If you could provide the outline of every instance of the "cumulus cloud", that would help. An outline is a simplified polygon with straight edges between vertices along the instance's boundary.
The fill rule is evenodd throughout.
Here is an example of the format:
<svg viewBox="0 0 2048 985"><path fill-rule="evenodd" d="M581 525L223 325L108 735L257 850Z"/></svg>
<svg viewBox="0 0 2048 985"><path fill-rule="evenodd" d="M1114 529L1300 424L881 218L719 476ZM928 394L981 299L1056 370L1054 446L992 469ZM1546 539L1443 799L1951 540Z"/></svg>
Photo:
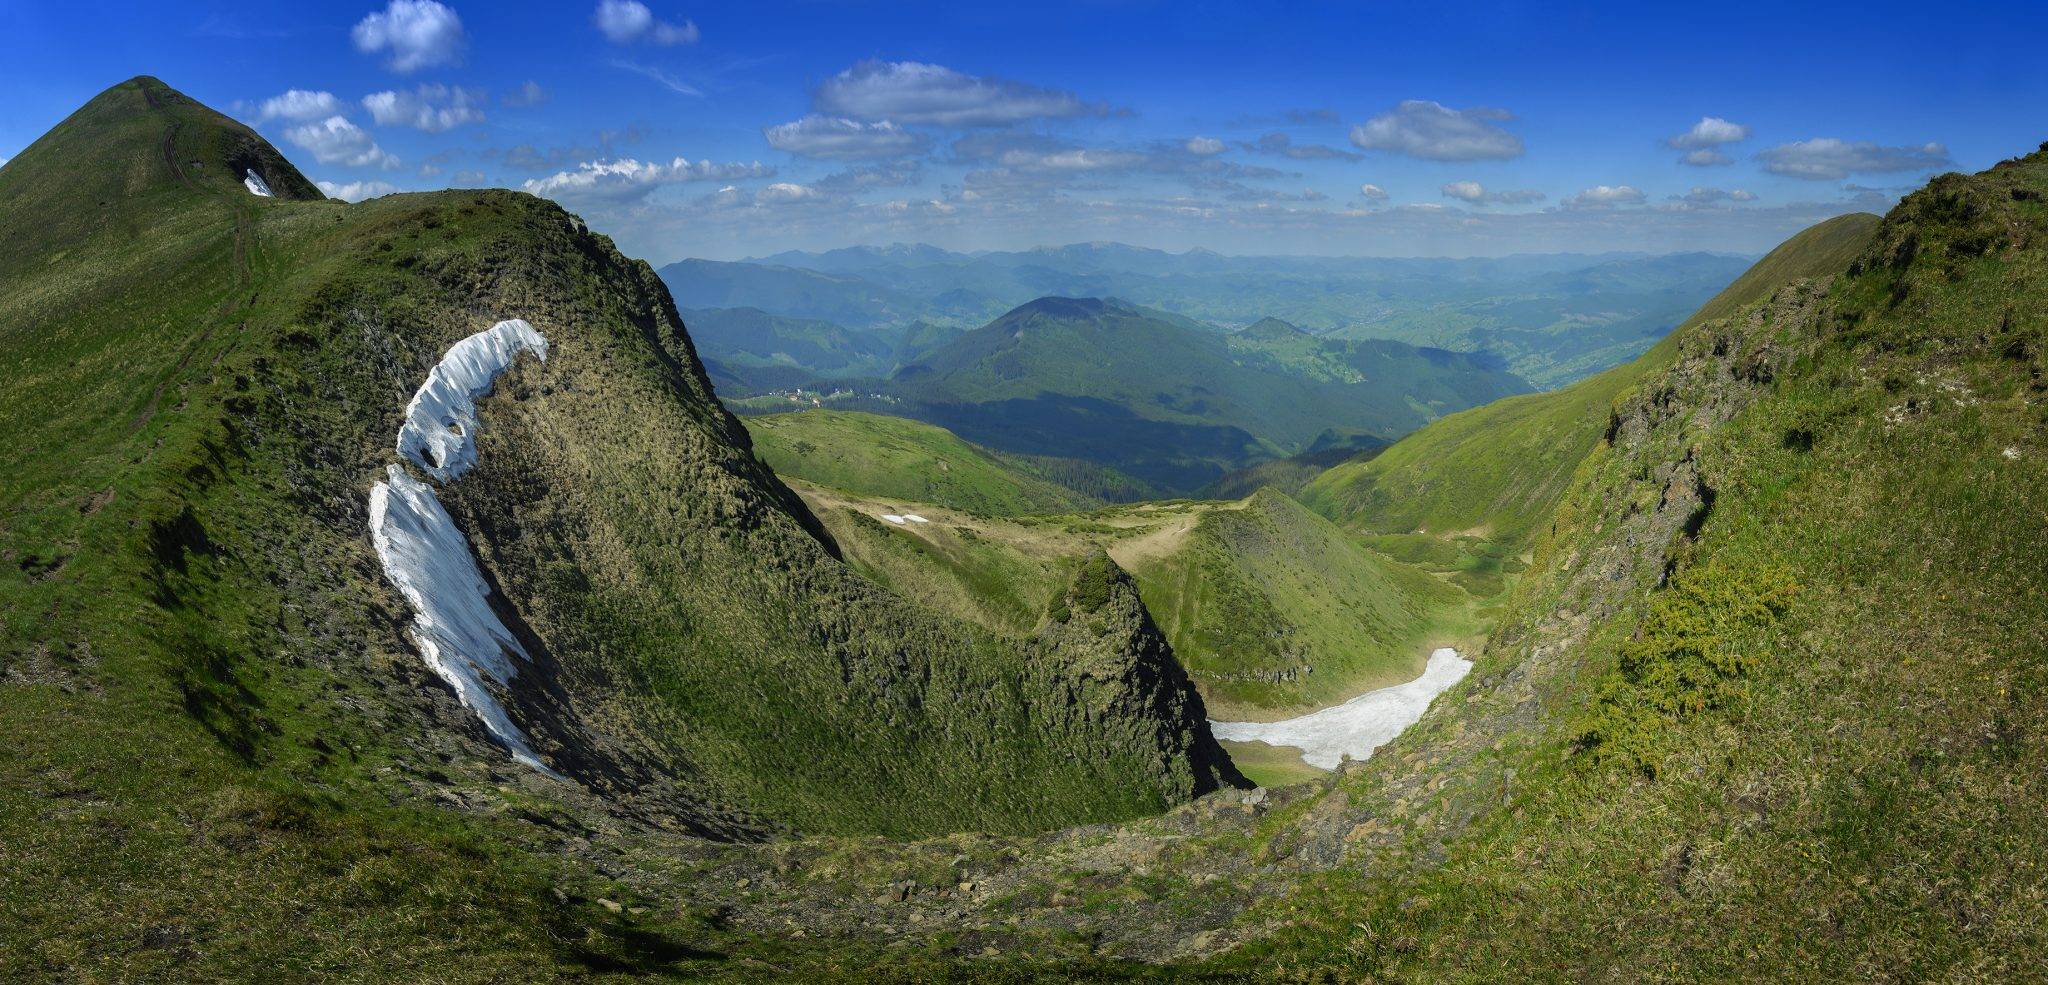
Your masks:
<svg viewBox="0 0 2048 985"><path fill-rule="evenodd" d="M1373 202L1385 202L1390 198L1389 193L1379 185L1368 183L1361 185L1359 190L1362 197Z"/></svg>
<svg viewBox="0 0 2048 985"><path fill-rule="evenodd" d="M648 7L637 0L601 0L593 14L592 23L612 43L622 45L640 43L663 45L696 44L700 38L700 32L694 22L686 20L679 24L657 19Z"/></svg>
<svg viewBox="0 0 2048 985"><path fill-rule="evenodd" d="M1734 160L1721 150L1722 146L1748 139L1751 134L1751 127L1716 117L1702 117L1700 121L1686 132L1667 138L1664 142L1667 147L1686 152L1679 158L1682 163L1697 166L1729 165Z"/></svg>
<svg viewBox="0 0 2048 985"><path fill-rule="evenodd" d="M255 114L257 121L282 120L300 122L322 119L339 113L343 107L341 101L330 92L293 89L265 100L257 108Z"/></svg>
<svg viewBox="0 0 2048 985"><path fill-rule="evenodd" d="M656 161L644 162L630 158L582 163L575 169L523 182L523 188L528 192L545 197L618 201L642 197L663 185L699 181L772 177L776 170L758 162L720 164L677 157L667 164Z"/></svg>
<svg viewBox="0 0 2048 985"><path fill-rule="evenodd" d="M1319 160L1338 159L1354 161L1363 159L1363 155L1320 144L1295 144L1289 134L1277 131L1265 134L1257 142L1244 144L1245 148L1261 153L1281 156L1296 160Z"/></svg>
<svg viewBox="0 0 2048 985"><path fill-rule="evenodd" d="M1202 156L1210 156L1220 153L1226 149L1226 145L1220 140L1202 136L1196 136L1187 140L1184 146L1190 153Z"/></svg>
<svg viewBox="0 0 2048 985"><path fill-rule="evenodd" d="M792 122L765 128L762 133L771 147L805 157L857 160L897 157L923 152L929 144L928 137L909 131L889 121L869 123L845 118L812 115Z"/></svg>
<svg viewBox="0 0 2048 985"><path fill-rule="evenodd" d="M396 193L400 190L389 183L373 180L356 182L340 183L320 181L315 184L328 197L353 203Z"/></svg>
<svg viewBox="0 0 2048 985"><path fill-rule="evenodd" d="M916 62L889 62L864 60L825 81L814 94L815 107L824 114L859 119L958 127L1000 126L1041 118L1065 118L1105 113L1102 106L1086 103L1073 93L990 77L976 77L942 66Z"/></svg>
<svg viewBox="0 0 2048 985"><path fill-rule="evenodd" d="M500 102L507 107L528 107L540 104L547 100L547 91L536 82L530 80L515 89L500 96Z"/></svg>
<svg viewBox="0 0 2048 985"><path fill-rule="evenodd" d="M1834 138L1817 138L1778 145L1758 153L1757 159L1769 173L1810 180L1840 180L1853 174L1933 171L1952 163L1945 145L1932 142L1917 146L1884 146L1871 142L1849 142Z"/></svg>
<svg viewBox="0 0 2048 985"><path fill-rule="evenodd" d="M385 10L369 14L352 29L351 37L357 49L366 54L382 54L389 70L408 74L423 68L459 63L467 39L460 19L452 9L434 0L391 0Z"/></svg>
<svg viewBox="0 0 2048 985"><path fill-rule="evenodd" d="M485 118L481 108L486 96L482 91L436 84L420 85L411 92L386 91L364 96L362 103L377 124L391 126L406 126L430 133L439 133L464 125L482 122Z"/></svg>
<svg viewBox="0 0 2048 985"><path fill-rule="evenodd" d="M1511 159L1524 153L1523 141L1498 125L1513 118L1506 110L1482 107L1455 110L1432 101L1410 100L1351 129L1350 142L1364 150L1388 152L1432 160L1459 161Z"/></svg>
<svg viewBox="0 0 2048 985"><path fill-rule="evenodd" d="M343 116L333 115L321 121L288 128L284 135L288 141L312 153L319 163L363 167L375 166L389 171L399 166L399 160L379 147L368 133Z"/></svg>
<svg viewBox="0 0 2048 985"><path fill-rule="evenodd" d="M1547 197L1542 192L1528 189L1516 190L1489 191L1476 181L1464 180L1445 184L1440 189L1442 196L1477 205L1506 204L1528 204L1540 201Z"/></svg>
<svg viewBox="0 0 2048 985"><path fill-rule="evenodd" d="M1644 204L1646 197L1639 189L1626 185L1614 186L1600 185L1588 188L1577 194L1564 199L1562 204L1568 209L1579 210L1602 209L1620 206Z"/></svg>

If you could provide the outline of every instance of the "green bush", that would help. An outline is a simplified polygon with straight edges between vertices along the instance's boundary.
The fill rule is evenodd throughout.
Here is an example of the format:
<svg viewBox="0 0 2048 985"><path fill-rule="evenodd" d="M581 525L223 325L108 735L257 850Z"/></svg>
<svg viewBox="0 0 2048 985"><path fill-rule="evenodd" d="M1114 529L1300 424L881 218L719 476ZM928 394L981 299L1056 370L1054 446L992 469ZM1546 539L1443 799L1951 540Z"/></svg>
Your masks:
<svg viewBox="0 0 2048 985"><path fill-rule="evenodd" d="M1747 572L1713 561L1697 568L1681 569L1653 599L1634 637L1620 646L1618 666L1601 680L1588 713L1576 733L1576 749L1593 766L1625 768L1654 777L1670 751L1667 740L1673 727L1730 702L1738 682L1753 669L1758 631L1780 619L1799 589L1789 574L1775 567Z"/></svg>

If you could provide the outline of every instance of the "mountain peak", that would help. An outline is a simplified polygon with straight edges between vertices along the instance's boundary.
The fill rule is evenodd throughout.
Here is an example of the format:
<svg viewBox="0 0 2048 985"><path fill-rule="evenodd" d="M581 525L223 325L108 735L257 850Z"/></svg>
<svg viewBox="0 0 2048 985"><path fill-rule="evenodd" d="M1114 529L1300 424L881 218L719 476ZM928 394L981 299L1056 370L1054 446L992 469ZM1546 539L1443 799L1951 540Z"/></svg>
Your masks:
<svg viewBox="0 0 2048 985"><path fill-rule="evenodd" d="M1277 318L1268 316L1242 329L1238 334L1248 338L1264 340L1276 340L1297 337L1305 337L1313 334L1293 324Z"/></svg>
<svg viewBox="0 0 2048 985"><path fill-rule="evenodd" d="M165 195L177 199L203 193L240 202L252 196L251 175L275 198L317 200L325 196L256 131L209 108L151 75L128 79L100 93L10 161L0 181L0 198L30 213L53 215L90 215L107 208L131 208L137 201Z"/></svg>

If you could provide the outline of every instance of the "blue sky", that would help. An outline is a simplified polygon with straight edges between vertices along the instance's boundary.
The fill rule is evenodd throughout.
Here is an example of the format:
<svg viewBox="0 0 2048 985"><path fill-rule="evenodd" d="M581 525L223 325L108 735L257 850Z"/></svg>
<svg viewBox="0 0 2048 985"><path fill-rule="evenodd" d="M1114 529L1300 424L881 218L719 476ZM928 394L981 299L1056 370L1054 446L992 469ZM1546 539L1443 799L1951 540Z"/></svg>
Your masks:
<svg viewBox="0 0 2048 985"><path fill-rule="evenodd" d="M959 249L1016 248L1095 239L1234 253L1457 255L1608 250L1760 252L1811 222L1845 211L1883 208L1935 172L1980 169L2048 140L2048 4L1595 4L1335 5L1112 2L1061 4L503 2L363 0L308 4L12 3L0 11L0 158L17 152L106 85L146 72L254 125L335 195L482 185L522 188L557 199L656 264L687 256L732 257L865 243L928 242Z"/></svg>

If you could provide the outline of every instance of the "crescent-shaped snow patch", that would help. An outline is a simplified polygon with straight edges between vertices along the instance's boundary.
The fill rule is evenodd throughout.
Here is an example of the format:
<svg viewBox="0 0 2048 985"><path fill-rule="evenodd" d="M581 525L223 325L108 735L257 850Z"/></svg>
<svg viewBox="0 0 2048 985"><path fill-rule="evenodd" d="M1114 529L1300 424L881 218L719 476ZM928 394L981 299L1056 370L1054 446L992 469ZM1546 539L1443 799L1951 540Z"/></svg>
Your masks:
<svg viewBox="0 0 2048 985"><path fill-rule="evenodd" d="M491 589L476 561L473 549L429 485L416 479L400 464L390 464L385 481L374 484L369 501L372 539L388 580L399 590L414 613L408 633L427 664L518 761L557 779L561 777L541 761L489 685L504 686L518 674L514 660L531 658L490 605ZM523 351L546 359L548 342L526 322L514 319L461 340L446 353L411 400L398 439L398 450L443 483L461 475L475 463L475 398L486 394Z"/></svg>

